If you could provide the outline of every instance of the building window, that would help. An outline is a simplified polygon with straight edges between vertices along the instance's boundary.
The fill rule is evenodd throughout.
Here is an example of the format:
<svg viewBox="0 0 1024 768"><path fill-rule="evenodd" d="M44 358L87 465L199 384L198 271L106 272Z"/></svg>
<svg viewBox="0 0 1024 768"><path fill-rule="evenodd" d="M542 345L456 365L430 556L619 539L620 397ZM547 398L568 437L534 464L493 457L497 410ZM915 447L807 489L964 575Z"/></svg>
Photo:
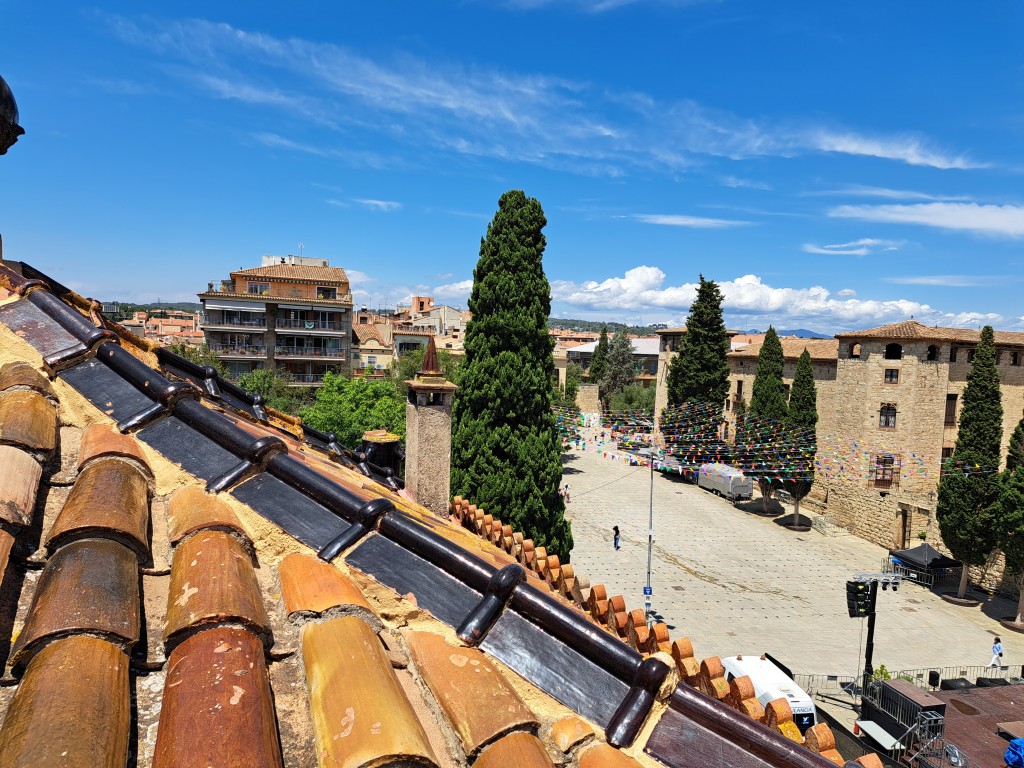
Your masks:
<svg viewBox="0 0 1024 768"><path fill-rule="evenodd" d="M848 348L849 357L855 359L859 359L861 354L861 345L858 343L851 343Z"/></svg>
<svg viewBox="0 0 1024 768"><path fill-rule="evenodd" d="M934 345L929 345L927 352L927 361L937 361L939 358L939 350L938 346Z"/></svg>
<svg viewBox="0 0 1024 768"><path fill-rule="evenodd" d="M898 384L899 378L899 369L885 369L884 380L885 384Z"/></svg>
<svg viewBox="0 0 1024 768"><path fill-rule="evenodd" d="M874 457L874 461L869 467L869 484L879 489L887 490L898 484L899 470L900 466L896 456L890 455L879 455Z"/></svg>
<svg viewBox="0 0 1024 768"><path fill-rule="evenodd" d="M951 447L944 447L941 451L940 476L940 480L941 480L946 471L947 463L952 457L954 449Z"/></svg>
<svg viewBox="0 0 1024 768"><path fill-rule="evenodd" d="M879 427L883 429L894 429L896 426L896 415L897 413L895 404L883 404L880 409Z"/></svg>
<svg viewBox="0 0 1024 768"><path fill-rule="evenodd" d="M974 359L976 349L972 348L967 351L967 362L972 363Z"/></svg>
<svg viewBox="0 0 1024 768"><path fill-rule="evenodd" d="M248 282L248 293L251 294L265 295L269 293L269 283L261 282Z"/></svg>
<svg viewBox="0 0 1024 768"><path fill-rule="evenodd" d="M333 287L329 287L317 286L316 293L318 300L337 300L337 288Z"/></svg>
<svg viewBox="0 0 1024 768"><path fill-rule="evenodd" d="M944 424L947 426L956 426L956 411L958 395L956 394L947 394L946 399Z"/></svg>
<svg viewBox="0 0 1024 768"><path fill-rule="evenodd" d="M889 343L885 348L884 358L890 360L898 360L902 358L902 345L895 343Z"/></svg>
<svg viewBox="0 0 1024 768"><path fill-rule="evenodd" d="M957 362L958 347L954 346L951 346L949 360L949 362Z"/></svg>
<svg viewBox="0 0 1024 768"><path fill-rule="evenodd" d="M1010 365L1015 366L1021 365L1021 353L1017 351L1012 351L1010 357Z"/></svg>

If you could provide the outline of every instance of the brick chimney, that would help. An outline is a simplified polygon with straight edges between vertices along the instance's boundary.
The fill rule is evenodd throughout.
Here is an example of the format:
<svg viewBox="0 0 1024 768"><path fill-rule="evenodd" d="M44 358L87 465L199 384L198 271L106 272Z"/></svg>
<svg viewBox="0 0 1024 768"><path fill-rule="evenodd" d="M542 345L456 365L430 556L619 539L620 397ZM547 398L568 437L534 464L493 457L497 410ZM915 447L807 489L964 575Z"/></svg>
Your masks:
<svg viewBox="0 0 1024 768"><path fill-rule="evenodd" d="M450 499L451 428L452 400L456 386L445 379L439 365L434 339L431 335L428 341L422 368L413 379L407 382L408 398L406 409L406 461L405 488L419 503L439 516L447 516Z"/></svg>

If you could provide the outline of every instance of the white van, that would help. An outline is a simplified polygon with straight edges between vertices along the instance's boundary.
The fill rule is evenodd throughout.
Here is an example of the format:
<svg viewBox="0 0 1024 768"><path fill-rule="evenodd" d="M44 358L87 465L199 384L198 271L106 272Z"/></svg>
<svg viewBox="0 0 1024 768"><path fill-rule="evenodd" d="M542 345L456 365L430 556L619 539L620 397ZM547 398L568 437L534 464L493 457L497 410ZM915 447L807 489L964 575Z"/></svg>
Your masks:
<svg viewBox="0 0 1024 768"><path fill-rule="evenodd" d="M721 658L727 681L746 675L751 679L758 701L765 707L770 701L780 698L786 698L793 713L794 722L802 733L817 723L815 706L810 696L767 657L750 655Z"/></svg>
<svg viewBox="0 0 1024 768"><path fill-rule="evenodd" d="M719 463L700 465L697 481L698 486L724 497L732 501L751 499L753 495L753 479L746 476L742 471L728 465Z"/></svg>

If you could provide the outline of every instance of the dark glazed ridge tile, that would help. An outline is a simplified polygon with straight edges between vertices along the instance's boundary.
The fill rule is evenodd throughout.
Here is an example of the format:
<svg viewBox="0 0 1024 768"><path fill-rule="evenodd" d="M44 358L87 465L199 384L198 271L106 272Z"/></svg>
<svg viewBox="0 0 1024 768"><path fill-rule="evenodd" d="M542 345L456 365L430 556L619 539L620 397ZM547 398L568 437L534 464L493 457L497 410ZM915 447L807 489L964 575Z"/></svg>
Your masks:
<svg viewBox="0 0 1024 768"><path fill-rule="evenodd" d="M238 538L222 531L201 531L185 540L175 548L172 563L164 639L170 644L180 641L184 633L201 625L229 622L242 624L258 635L269 645L272 641L269 619L249 553Z"/></svg>
<svg viewBox="0 0 1024 768"><path fill-rule="evenodd" d="M246 630L228 627L217 627L200 632L182 642L169 656L152 768L204 768L215 764L224 768L248 768L252 766L280 768L282 762L268 673L261 641Z"/></svg>
<svg viewBox="0 0 1024 768"><path fill-rule="evenodd" d="M80 472L69 496L47 536L46 547L50 553L71 539L88 537L112 539L130 547L143 562L149 557L148 534L149 511L148 498L148 479L141 469L134 465L117 459L109 458L95 461Z"/></svg>
<svg viewBox="0 0 1024 768"><path fill-rule="evenodd" d="M88 349L83 343L56 323L48 316L28 301L22 300L0 307L0 321L28 343L45 359L85 353Z"/></svg>
<svg viewBox="0 0 1024 768"><path fill-rule="evenodd" d="M107 366L95 359L91 359L62 371L57 375L63 379L100 410L109 415L116 421L121 421L151 406L153 401Z"/></svg>
<svg viewBox="0 0 1024 768"><path fill-rule="evenodd" d="M164 419L144 428L138 434L138 438L170 460L195 476L209 481L226 473L239 463L238 457L175 417Z"/></svg>
<svg viewBox="0 0 1024 768"><path fill-rule="evenodd" d="M131 716L129 702L129 660L126 653L113 644L94 637L79 635L55 641L39 652L29 665L9 707L0 736L0 760L5 768L36 768L40 766L64 766L68 768L124 768L127 762Z"/></svg>
<svg viewBox="0 0 1024 768"><path fill-rule="evenodd" d="M280 527L299 541L318 551L350 528L350 524L326 508L284 482L265 472L257 475L230 491L231 495Z"/></svg>
<svg viewBox="0 0 1024 768"><path fill-rule="evenodd" d="M740 768L829 768L832 763L725 705L681 684L673 692L668 709L657 723L644 751L661 762L674 768L703 768L708 765L725 765Z"/></svg>
<svg viewBox="0 0 1024 768"><path fill-rule="evenodd" d="M138 641L140 628L140 602L137 559L135 553L117 542L101 539L85 539L65 545L50 557L39 579L24 628L12 648L11 658L14 666L23 666L47 639L69 634L84 633L99 635L122 647L128 647Z"/></svg>

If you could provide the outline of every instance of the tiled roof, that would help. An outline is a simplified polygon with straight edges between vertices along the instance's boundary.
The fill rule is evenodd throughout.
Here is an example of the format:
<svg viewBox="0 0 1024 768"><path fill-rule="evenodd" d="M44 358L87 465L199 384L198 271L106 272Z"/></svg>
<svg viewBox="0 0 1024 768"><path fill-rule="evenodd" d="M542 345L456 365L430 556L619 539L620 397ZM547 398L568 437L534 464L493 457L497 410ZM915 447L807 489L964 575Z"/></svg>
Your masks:
<svg viewBox="0 0 1024 768"><path fill-rule="evenodd" d="M349 282L344 268L287 264L275 264L234 271L230 273L231 278L240 277L284 281L298 281L315 282L326 285Z"/></svg>
<svg viewBox="0 0 1024 768"><path fill-rule="evenodd" d="M356 324L352 326L353 332L356 336L360 344L364 344L370 341L375 341L386 347L387 343L381 335L375 324Z"/></svg>
<svg viewBox="0 0 1024 768"><path fill-rule="evenodd" d="M785 359L797 360L806 348L812 360L825 361L833 361L838 359L838 339L815 339L792 337L780 337L780 341ZM748 337L748 342L743 346L726 354L729 359L748 358L757 358L764 341L764 337Z"/></svg>
<svg viewBox="0 0 1024 768"><path fill-rule="evenodd" d="M269 303L304 304L351 306L352 302L350 293L336 299L316 299L242 293L236 293L224 291L207 291L196 294L201 300L236 299L246 299L261 304Z"/></svg>
<svg viewBox="0 0 1024 768"><path fill-rule="evenodd" d="M477 766L708 766L822 768L835 763L794 743L785 710L772 707L761 725L745 688L725 684L717 658L697 663L690 645L678 639L668 654L643 655L587 619L575 601L604 616L633 643L651 642L642 619L596 588L585 592L571 569L492 521L489 541L402 498L393 476L322 434L282 418L208 370L121 334L79 297L0 266L0 368L0 534L0 575L13 551L19 566L7 569L2 593L18 597L19 609L0 611L0 637L15 636L9 660L18 685L0 687L0 753L4 766L408 765ZM46 564L37 577L23 565L42 533L45 549L31 558Z"/></svg>
<svg viewBox="0 0 1024 768"><path fill-rule="evenodd" d="M867 338L888 339L910 339L928 341L960 342L969 344L979 342L981 330L927 326L915 320L901 322L858 331L849 332L835 335L837 339L863 339ZM996 345L1024 345L1024 332L1002 331L995 330L994 338Z"/></svg>

